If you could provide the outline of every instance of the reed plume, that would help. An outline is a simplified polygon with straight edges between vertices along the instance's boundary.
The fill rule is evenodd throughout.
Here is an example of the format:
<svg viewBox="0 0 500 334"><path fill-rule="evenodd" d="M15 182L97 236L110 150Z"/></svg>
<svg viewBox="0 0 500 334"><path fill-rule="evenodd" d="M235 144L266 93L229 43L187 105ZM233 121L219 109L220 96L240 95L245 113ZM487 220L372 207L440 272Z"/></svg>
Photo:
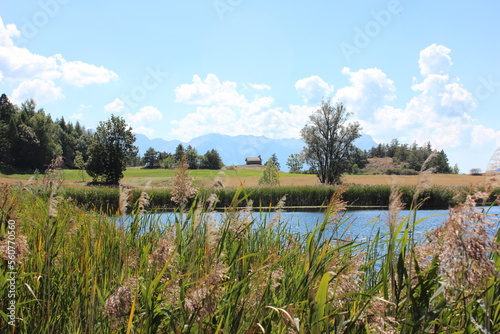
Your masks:
<svg viewBox="0 0 500 334"><path fill-rule="evenodd" d="M451 208L448 219L444 224L428 234L429 242L427 246L438 256L440 263L440 271L444 278L444 284L450 296L455 296L463 291L469 293L485 288L487 281L490 277L499 275L495 264L488 256L490 253L499 251L500 247L494 238L487 232L493 228L493 222L481 211L476 208L476 202L488 198L489 194L482 192L477 192L472 195L468 195L464 203L458 204L455 208Z"/></svg>
<svg viewBox="0 0 500 334"><path fill-rule="evenodd" d="M146 210L150 203L150 199L149 195L145 192L143 190L140 195L138 201L138 212L139 214L143 214Z"/></svg>
<svg viewBox="0 0 500 334"><path fill-rule="evenodd" d="M114 293L113 293L106 299L104 307L104 315L110 322L111 326L111 330L116 331L126 324L129 314L130 314L134 297L134 293L137 293L139 286L139 282L143 277L131 277L124 281L123 285L119 286Z"/></svg>
<svg viewBox="0 0 500 334"><path fill-rule="evenodd" d="M125 216L127 213L127 209L130 203L132 194L132 190L129 188L120 184L119 189L119 212L121 216Z"/></svg>
<svg viewBox="0 0 500 334"><path fill-rule="evenodd" d="M175 172L174 186L171 199L174 202L178 204L182 207L187 203L189 199L193 198L197 191L197 189L192 186L192 179L189 175L188 168L187 159L184 154L180 163L179 169Z"/></svg>

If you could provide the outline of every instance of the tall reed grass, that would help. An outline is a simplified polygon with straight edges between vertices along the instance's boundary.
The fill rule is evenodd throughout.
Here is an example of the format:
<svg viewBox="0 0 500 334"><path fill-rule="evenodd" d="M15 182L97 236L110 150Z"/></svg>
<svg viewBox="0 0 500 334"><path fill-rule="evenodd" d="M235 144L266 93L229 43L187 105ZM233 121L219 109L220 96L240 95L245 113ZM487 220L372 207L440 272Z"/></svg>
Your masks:
<svg viewBox="0 0 500 334"><path fill-rule="evenodd" d="M286 195L288 207L317 207L326 205L338 187L330 186L282 186L280 187L257 187L245 188L244 193L250 195L258 207L275 207L280 200ZM418 186L400 186L403 198L403 202L407 203L406 208L408 209L413 201L423 201L422 208L427 209L446 209L464 201L467 194L471 194L475 189L468 187L455 187L433 186L418 190ZM85 207L113 212L119 207L119 189L107 187L72 188L68 187L63 189L60 193L66 197L70 197ZM388 207L392 186L386 185L350 185L344 186L345 190L343 196L344 200L348 202L350 206L365 207L373 206ZM172 200L172 189L155 188L148 190L151 200L150 209L167 210L173 210L179 205ZM218 207L229 207L238 192L238 188L220 188L216 189L200 188L197 193L202 197L208 197L212 192L218 196ZM481 202L487 206L496 200L496 195L500 193L500 188L491 189L491 194L489 198ZM138 199L143 190L133 188L132 193L133 202ZM187 204L193 204L190 200Z"/></svg>
<svg viewBox="0 0 500 334"><path fill-rule="evenodd" d="M343 213L346 204L339 192L321 194L328 197L325 218L311 231L304 234L294 233L283 219L255 220L252 197L256 193L240 188L235 190L231 199L216 194L200 193L191 206L163 226L156 216L144 212L149 196L154 202L155 194L127 196L128 217L121 216L117 207L113 217L92 209L75 205L75 195L53 202L29 189L16 189L3 186L0 190L1 235L3 248L8 218L16 221L19 240L26 240L19 249L16 285L17 319L15 333L423 333L500 333L500 280L499 233L494 240L484 231L493 224L474 207L480 195L469 197L450 212L450 218L440 229L421 240L414 235L414 227L421 222L415 219L420 202L414 202L413 210L403 218L398 213L407 197L404 187L386 195L391 198L391 214L384 218L389 226L388 234L377 233L367 240L349 239L341 226L349 225ZM0 293L5 297L8 287L6 262L0 272ZM217 220L213 210L221 199L228 202L222 218ZM286 199L273 199L280 210L284 203L300 194L286 190ZM6 320L6 298L0 299L0 315ZM12 328L4 321L0 323L0 333L13 332ZM458 270L470 267L472 276ZM448 245L450 239L463 242Z"/></svg>

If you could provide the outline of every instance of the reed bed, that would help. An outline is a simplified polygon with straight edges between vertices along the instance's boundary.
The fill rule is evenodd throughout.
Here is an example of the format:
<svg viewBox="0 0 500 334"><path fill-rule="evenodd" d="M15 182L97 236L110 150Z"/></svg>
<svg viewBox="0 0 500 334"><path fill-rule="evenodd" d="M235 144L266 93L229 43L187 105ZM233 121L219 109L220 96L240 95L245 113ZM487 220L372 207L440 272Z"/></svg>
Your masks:
<svg viewBox="0 0 500 334"><path fill-rule="evenodd" d="M280 200L286 195L288 207L300 207L304 208L325 206L338 188L333 186L283 186L279 187L246 187L244 193L252 198L258 207L275 207ZM446 209L464 201L467 195L473 193L474 188L468 187L432 186L421 189L417 186L399 186L407 209L415 200L422 202L422 209ZM97 187L77 188L67 187L60 192L63 196L72 198L81 205L87 208L94 208L113 212L118 208L119 188ZM352 207L388 207L390 194L394 186L384 185L350 185L340 187L344 189L343 198ZM172 189L154 188L147 190L150 195L150 209L167 210L174 210L178 204L171 200L172 196ZM220 189L200 188L197 193L202 197L207 197L212 193L216 194L218 198L217 206L221 208L229 207L237 193L242 197L245 195L236 188L226 188ZM488 205L494 202L497 194L500 194L500 188L491 189L489 199L482 200L482 204ZM132 199L137 201L143 189L132 189Z"/></svg>
<svg viewBox="0 0 500 334"><path fill-rule="evenodd" d="M0 333L481 333L500 333L500 278L499 233L494 239L487 231L493 226L486 215L476 209L476 203L486 199L486 194L479 192L469 195L452 209L448 221L422 239L415 238L416 212L422 203L416 200L409 214L401 219L400 214L408 189L396 189L386 194L391 213L382 218L389 227L388 234L377 233L367 240L346 237L348 222L343 214L348 190L339 189L329 194L325 188L321 196L328 196L325 219L307 234L292 233L286 221L279 218L258 220L253 206L268 203L251 201L255 192L239 188L234 191L221 219L215 219L214 209L220 200L229 201L227 193L201 193L188 205L180 204L177 217L163 225L145 209L159 194L143 192L135 194L127 188L116 189L118 206L113 216L77 204L76 195L57 197L54 190L47 196L41 196L29 188L20 189L3 186L0 190L1 235L0 250L4 259L9 220L16 222L16 317L14 329L7 322L7 298L0 299ZM9 290L7 261L3 261L0 276L0 293L5 297ZM295 194L288 189L287 197L272 201L278 214Z"/></svg>

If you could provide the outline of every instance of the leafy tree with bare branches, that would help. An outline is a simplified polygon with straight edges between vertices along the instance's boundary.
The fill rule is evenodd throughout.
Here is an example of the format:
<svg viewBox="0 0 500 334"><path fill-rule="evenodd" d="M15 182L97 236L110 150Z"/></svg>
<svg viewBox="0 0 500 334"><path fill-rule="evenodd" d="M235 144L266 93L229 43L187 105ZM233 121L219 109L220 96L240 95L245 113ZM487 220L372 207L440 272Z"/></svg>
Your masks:
<svg viewBox="0 0 500 334"><path fill-rule="evenodd" d="M351 115L346 109L342 103L338 103L334 106L330 101L323 100L319 109L311 115L309 121L301 131L301 135L307 146L304 149L304 156L307 162L316 172L321 183L326 184L340 184L342 174L350 169L350 156L355 149L353 142L362 135L360 134L361 128L358 122L347 123L348 119Z"/></svg>

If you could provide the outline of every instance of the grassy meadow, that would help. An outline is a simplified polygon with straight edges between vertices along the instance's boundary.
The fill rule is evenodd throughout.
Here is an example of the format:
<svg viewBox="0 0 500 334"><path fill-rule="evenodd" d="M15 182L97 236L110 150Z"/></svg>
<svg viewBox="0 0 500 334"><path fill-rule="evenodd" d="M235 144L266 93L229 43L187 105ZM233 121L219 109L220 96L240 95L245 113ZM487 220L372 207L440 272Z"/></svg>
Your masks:
<svg viewBox="0 0 500 334"><path fill-rule="evenodd" d="M224 170L207 170L203 169L189 170L190 176L194 178L195 186L211 187L216 179L221 181L225 187L236 188L242 185L246 187L253 187L258 185L258 180L262 173L262 168L243 168L246 166L236 166L236 168L230 167ZM134 187L144 187L148 185L154 187L171 187L176 171L172 169L154 169L128 168L125 172L121 183ZM421 176L417 175L344 175L343 182L347 184L366 185L417 185L421 180ZM426 176L426 182L433 185L446 186L455 186L484 187L492 183L488 175L472 175L432 174ZM291 186L320 185L316 176L309 174L296 174L285 172L280 172L280 186ZM63 170L63 179L67 185L82 187L92 180L89 175L78 170ZM0 174L0 182L6 183L25 182L29 180L43 180L44 174L24 173L26 174L12 174L6 175Z"/></svg>
<svg viewBox="0 0 500 334"><path fill-rule="evenodd" d="M330 195L324 220L307 234L292 233L283 219L256 221L252 215L252 192L237 188L220 221L215 221L213 211L219 199L215 193L199 193L190 206L182 201L177 208L179 215L164 225L146 211L155 194L143 192L136 194L125 188L118 190L118 206L112 215L80 206L61 189L56 179L23 186L1 186L0 191L0 253L4 259L0 273L0 292L4 297L14 290L16 296L0 299L0 333L35 333L496 333L500 332L500 280L499 233L493 239L487 232L492 224L485 215L474 206L488 195L479 192L470 196L451 210L449 220L435 231L417 239L412 232L419 222L415 217L419 202L404 219L397 218L403 206L404 188L388 193L390 213L384 222L390 226L387 234L377 233L367 240L348 239L339 227L345 225L343 189L339 188ZM8 306L11 300L15 301L15 330L10 324ZM9 262L8 242L14 239L15 249L14 263ZM278 213L289 204L285 199L275 207ZM15 226L15 237L9 238L11 226ZM130 214L129 223L125 223L122 214Z"/></svg>

